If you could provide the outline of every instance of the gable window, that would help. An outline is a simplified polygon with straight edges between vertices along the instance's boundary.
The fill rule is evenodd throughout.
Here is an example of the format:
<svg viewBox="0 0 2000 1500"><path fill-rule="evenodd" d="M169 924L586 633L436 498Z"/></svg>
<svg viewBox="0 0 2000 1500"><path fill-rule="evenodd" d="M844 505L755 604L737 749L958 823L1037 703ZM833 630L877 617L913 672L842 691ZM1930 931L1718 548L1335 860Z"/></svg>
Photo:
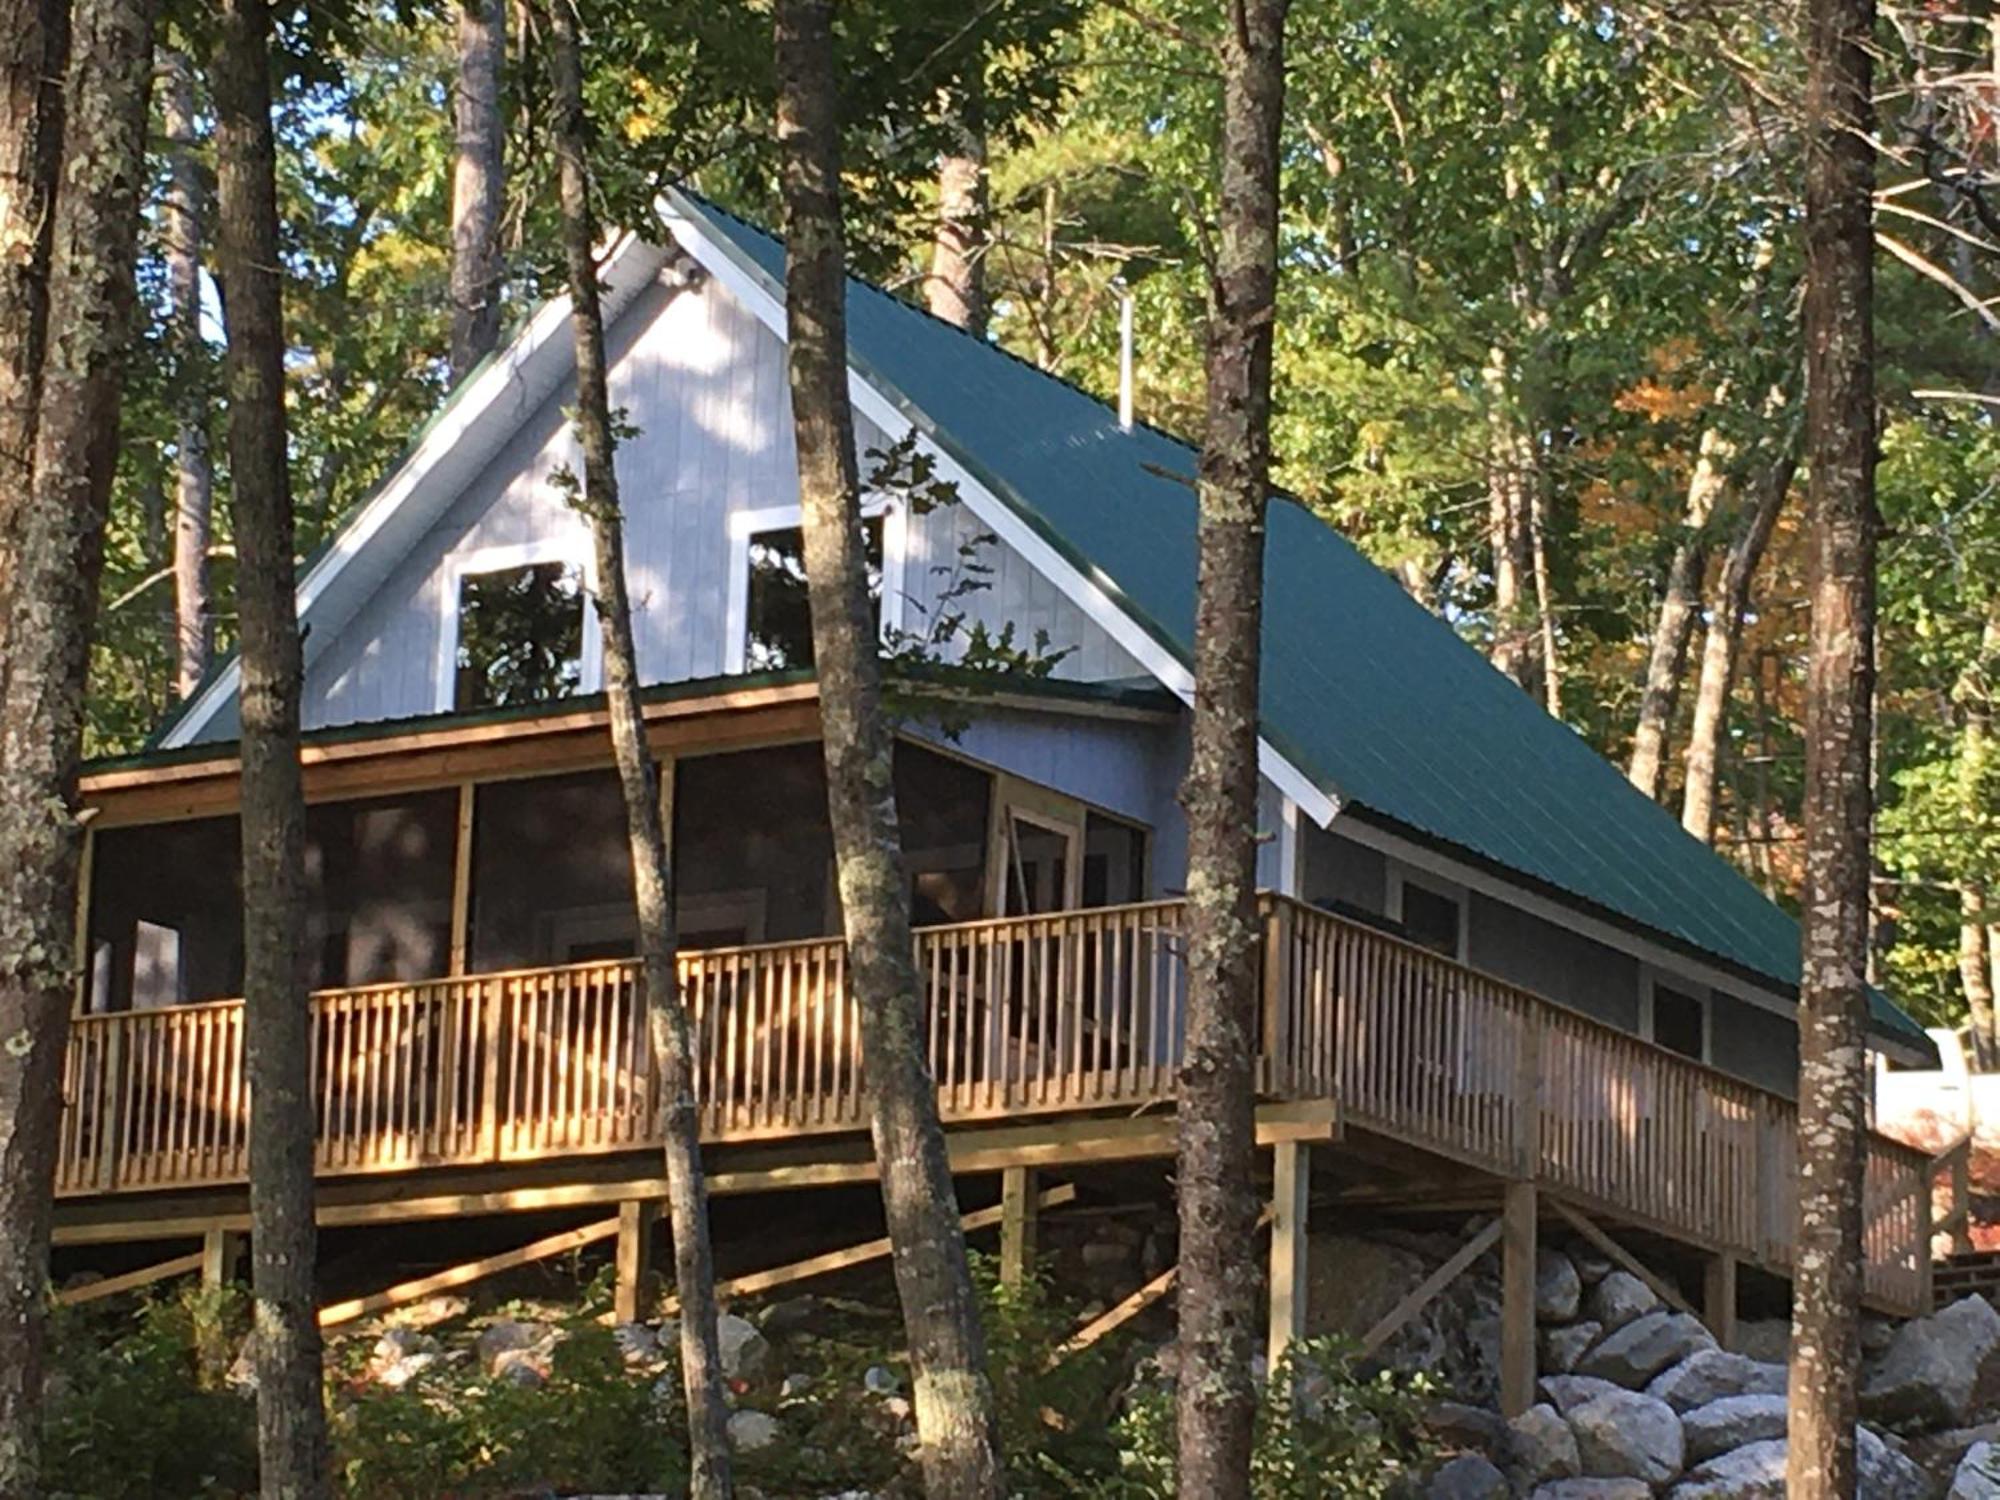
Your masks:
<svg viewBox="0 0 2000 1500"><path fill-rule="evenodd" d="M739 512L732 515L728 610L723 669L727 673L779 671L813 666L813 650L802 519L799 506ZM900 510L879 502L864 507L863 538L873 622L879 631L900 624L901 576L905 534Z"/></svg>
<svg viewBox="0 0 2000 1500"><path fill-rule="evenodd" d="M748 539L744 652L745 671L774 671L813 665L813 645L802 526L792 525L753 533ZM883 521L880 515L864 520L864 540L873 623L879 632L883 576Z"/></svg>
<svg viewBox="0 0 2000 1500"><path fill-rule="evenodd" d="M439 627L434 704L437 711L472 711L554 701L594 690L598 682L597 639L587 620L592 582L586 537L563 535L532 543L469 550L446 557L439 582Z"/></svg>
<svg viewBox="0 0 2000 1500"><path fill-rule="evenodd" d="M467 710L546 701L574 695L581 688L585 601L582 571L570 563L551 561L460 576L458 586L458 627L453 708Z"/></svg>

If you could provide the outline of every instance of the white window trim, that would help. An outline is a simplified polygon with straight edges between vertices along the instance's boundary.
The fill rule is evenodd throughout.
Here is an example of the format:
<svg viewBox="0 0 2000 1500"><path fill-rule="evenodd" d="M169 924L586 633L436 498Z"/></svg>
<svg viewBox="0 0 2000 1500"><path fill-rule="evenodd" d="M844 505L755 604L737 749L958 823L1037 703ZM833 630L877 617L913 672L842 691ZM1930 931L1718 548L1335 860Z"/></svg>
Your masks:
<svg viewBox="0 0 2000 1500"><path fill-rule="evenodd" d="M1399 925L1404 921L1404 893L1406 885L1412 884L1425 891L1455 902L1458 914L1458 926L1455 951L1450 957L1462 964L1469 962L1469 935L1470 901L1468 889L1457 883L1411 867L1391 857L1386 861L1387 874L1384 904L1387 919Z"/></svg>
<svg viewBox="0 0 2000 1500"><path fill-rule="evenodd" d="M459 600L464 577L554 562L566 563L578 569L583 579L585 595L578 692L593 693L601 686L601 639L595 624L596 575L594 553L587 536L579 532L548 537L528 543L468 549L448 555L442 563L438 650L434 668L433 707L440 714L455 710L456 658L459 636Z"/></svg>
<svg viewBox="0 0 2000 1500"><path fill-rule="evenodd" d="M730 517L724 651L724 675L741 675L747 671L748 590L751 540L758 534L803 526L802 506L793 505L734 511ZM884 637L904 627L906 601L904 595L908 537L906 508L885 496L864 499L861 509L863 521L882 517L882 577L880 624Z"/></svg>
<svg viewBox="0 0 2000 1500"><path fill-rule="evenodd" d="M1710 987L1684 976L1650 964L1642 964L1640 974L1639 1033L1644 1040L1657 1043L1654 1018L1656 988L1664 987L1696 1000L1700 1004L1702 1030L1700 1062L1713 1065L1713 998Z"/></svg>

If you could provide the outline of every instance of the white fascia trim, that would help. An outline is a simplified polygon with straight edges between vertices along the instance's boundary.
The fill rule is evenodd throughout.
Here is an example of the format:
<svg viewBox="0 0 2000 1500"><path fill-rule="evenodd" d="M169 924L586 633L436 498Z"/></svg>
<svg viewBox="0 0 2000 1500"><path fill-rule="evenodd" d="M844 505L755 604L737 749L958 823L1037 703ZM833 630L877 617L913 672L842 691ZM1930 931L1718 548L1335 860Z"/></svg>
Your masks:
<svg viewBox="0 0 2000 1500"><path fill-rule="evenodd" d="M1191 706L1195 695L1192 670L1117 604L1101 579L1075 567L1013 509L919 429L918 436L936 464L939 476L957 487L960 497L986 527L1051 581L1163 685ZM684 249L782 340L788 336L784 304L763 279L713 244L705 224L670 192L656 205L662 219ZM1321 827L1331 824L1341 804L1260 736L1259 761L1260 772ZM912 428L911 415L894 395L849 366L849 392L857 412L892 436Z"/></svg>
<svg viewBox="0 0 2000 1500"><path fill-rule="evenodd" d="M728 573L726 582L724 675L739 675L747 669L749 547L754 536L765 532L802 526L802 507L797 504L732 512L729 519ZM908 547L908 521L906 508L886 496L863 496L862 518L882 517L882 589L879 624L885 638L905 628L906 612L905 584Z"/></svg>
<svg viewBox="0 0 2000 1500"><path fill-rule="evenodd" d="M309 612L448 454L516 387L525 366L565 330L570 314L570 298L566 292L543 303L499 356L480 369L406 461L340 530L334 542L299 581L295 598L300 624L307 624ZM161 743L168 750L190 744L240 689L240 666L233 660L210 683ZM613 245L600 270L601 279L612 281L634 258L653 253L637 236L625 234Z"/></svg>
<svg viewBox="0 0 2000 1500"><path fill-rule="evenodd" d="M599 690L602 675L601 632L594 625L597 579L594 548L589 533L577 528L525 543L472 548L448 554L442 561L438 627L438 645L433 682L433 711L444 714L455 709L460 591L464 577L554 562L565 563L579 570L585 595L578 692L586 694Z"/></svg>

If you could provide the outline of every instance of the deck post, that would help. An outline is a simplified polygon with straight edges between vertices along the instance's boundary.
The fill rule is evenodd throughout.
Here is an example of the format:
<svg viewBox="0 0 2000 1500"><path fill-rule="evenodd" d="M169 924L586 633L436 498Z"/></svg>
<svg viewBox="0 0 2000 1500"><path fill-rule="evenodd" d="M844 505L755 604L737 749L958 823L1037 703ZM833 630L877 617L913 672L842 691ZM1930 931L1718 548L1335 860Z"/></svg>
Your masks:
<svg viewBox="0 0 2000 1500"><path fill-rule="evenodd" d="M201 1251L200 1276L202 1286L206 1289L220 1288L235 1279L242 1249L243 1237L239 1232L212 1227L204 1232Z"/></svg>
<svg viewBox="0 0 2000 1500"><path fill-rule="evenodd" d="M1970 1155L1972 1139L1969 1133L1955 1147L1950 1157L1951 1189L1949 1224L1951 1228L1953 1254L1970 1254L1976 1247L1970 1233ZM1931 1186L1928 1179L1925 1184L1927 1197ZM1924 1248L1928 1257L1928 1242Z"/></svg>
<svg viewBox="0 0 2000 1500"><path fill-rule="evenodd" d="M1536 1278L1538 1197L1534 1181L1522 1178L1506 1183L1503 1213L1500 1400L1502 1413L1510 1419L1526 1411L1534 1403L1537 1374L1535 1294Z"/></svg>
<svg viewBox="0 0 2000 1500"><path fill-rule="evenodd" d="M1735 1345L1738 1299L1738 1256L1729 1252L1721 1252L1708 1258L1704 1266L1703 1319L1720 1346L1727 1351Z"/></svg>
<svg viewBox="0 0 2000 1500"><path fill-rule="evenodd" d="M647 1289L652 1269L651 1243L652 1231L658 1216L658 1205L650 1200L628 1200L619 1203L615 1263L614 1318L619 1324L643 1321L647 1309Z"/></svg>
<svg viewBox="0 0 2000 1500"><path fill-rule="evenodd" d="M1002 1182L1000 1261L1000 1281L1005 1286L1021 1286L1026 1280L1035 1262L1038 1228L1038 1201L1037 1174L1033 1167L1015 1166L1002 1169Z"/></svg>
<svg viewBox="0 0 2000 1500"><path fill-rule="evenodd" d="M1307 1264L1311 1147L1306 1142L1293 1140L1277 1142L1273 1148L1274 1177L1269 1272L1269 1304L1266 1370L1275 1371L1294 1340L1305 1336L1308 1306L1306 1280Z"/></svg>

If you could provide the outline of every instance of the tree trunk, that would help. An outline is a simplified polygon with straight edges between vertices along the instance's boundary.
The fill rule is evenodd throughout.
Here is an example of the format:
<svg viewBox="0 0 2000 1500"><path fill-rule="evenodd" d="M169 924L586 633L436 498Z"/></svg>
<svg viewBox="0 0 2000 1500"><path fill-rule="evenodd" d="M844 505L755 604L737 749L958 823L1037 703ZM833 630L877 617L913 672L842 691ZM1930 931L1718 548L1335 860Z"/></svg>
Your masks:
<svg viewBox="0 0 2000 1500"><path fill-rule="evenodd" d="M2000 1039L1996 1039L1994 982L1996 957L1991 948L1991 912L1984 887L1970 881L1960 886L1961 915L1959 961L1961 982L1967 1005L1973 1060L1978 1072L1992 1072L2000 1061Z"/></svg>
<svg viewBox="0 0 2000 1500"><path fill-rule="evenodd" d="M459 380L494 348L499 335L501 308L500 222L504 204L504 132L501 115L501 77L506 48L505 0L457 0L457 85L454 97L455 143L451 216L452 254L450 283L452 302L450 365L453 381Z"/></svg>
<svg viewBox="0 0 2000 1500"><path fill-rule="evenodd" d="M1544 474L1537 473L1529 502L1530 550L1535 591L1540 680L1545 709L1553 717L1561 719L1563 680L1548 545L1549 529L1549 499Z"/></svg>
<svg viewBox="0 0 2000 1500"><path fill-rule="evenodd" d="M1798 458L1788 437L1784 452L1762 474L1752 507L1741 519L1725 555L1711 598L1688 746L1685 752L1682 825L1704 843L1714 842L1718 779L1744 624L1755 576L1791 486Z"/></svg>
<svg viewBox="0 0 2000 1500"><path fill-rule="evenodd" d="M294 594L294 520L287 462L281 274L270 85L270 18L267 0L221 0L210 66L217 152L216 261L226 319L227 435L236 548L241 680L241 816L246 1070L250 1095L250 1206L261 1493L268 1500L318 1500L331 1495L321 1386L322 1352L315 1300L314 1117L309 1090L311 1031L305 966L304 819L299 756L302 657Z"/></svg>
<svg viewBox="0 0 2000 1500"><path fill-rule="evenodd" d="M820 688L831 829L871 1107L871 1128L911 1361L924 1483L931 1500L996 1500L1004 1492L994 1401L931 1075L927 1064L893 777L893 739L882 706L881 670L867 585L853 421L848 392L838 126L829 0L779 0L774 9L781 184L786 223L789 363L814 649Z"/></svg>
<svg viewBox="0 0 2000 1500"><path fill-rule="evenodd" d="M1188 826L1188 987L1186 1051L1178 1082L1177 1183L1179 1214L1177 1437L1179 1493L1215 1497L1247 1496L1255 1399L1251 1367L1258 1281L1245 1264L1255 1232L1254 1072L1260 947L1255 888L1263 571L1271 450L1272 335L1277 283L1278 142L1284 95L1283 42L1287 0L1231 0L1224 21L1220 208L1208 316L1204 439L1198 467L1198 577L1190 767L1181 794Z"/></svg>
<svg viewBox="0 0 2000 1500"><path fill-rule="evenodd" d="M679 1303L680 1363L690 1428L690 1494L697 1500L728 1500L732 1486L715 1288L694 1084L695 1071L688 1019L679 994L670 864L657 774L647 746L626 573L602 312L593 247L598 233L591 204L578 29L571 0L553 0L549 7L548 58L553 87L563 240L571 297L577 385L576 426L583 457L582 487L573 500L591 525L595 549L597 611L611 729L630 842L648 1032L659 1082L665 1140L664 1157Z"/></svg>
<svg viewBox="0 0 2000 1500"><path fill-rule="evenodd" d="M0 1495L38 1495L45 1299L63 1068L76 975L75 914L82 834L74 806L85 715L85 679L96 616L107 508L116 458L123 370L132 322L139 193L144 167L152 14L148 0L81 0L74 14L74 53L68 69L63 184L49 228L46 338L37 375L9 371L13 389L34 388L40 408L24 426L35 435L27 498L16 510L9 560L13 573L0 632L0 870L0 1037L0 1300Z"/></svg>
<svg viewBox="0 0 2000 1500"><path fill-rule="evenodd" d="M209 560L213 482L209 449L207 355L200 328L201 306L200 272L207 199L197 149L193 67L185 54L173 48L161 52L163 83L162 115L167 143L168 184L162 211L175 374L175 520L173 537L175 696L184 701L196 691L207 672L213 645Z"/></svg>
<svg viewBox="0 0 2000 1500"><path fill-rule="evenodd" d="M985 259L990 219L990 204L982 88L976 76L956 95L954 123L959 148L941 159L938 172L939 200L931 268L926 285L926 302L931 313L976 335L985 336L989 311L985 291Z"/></svg>
<svg viewBox="0 0 2000 1500"><path fill-rule="evenodd" d="M1807 21L1806 238L1807 459L1810 471L1810 652L1807 681L1798 1153L1800 1176L1795 1260L1787 1494L1793 1500L1847 1500L1856 1493L1856 1423L1866 1079L1864 974L1869 947L1872 705L1877 535L1872 314L1872 0L1809 0Z"/></svg>
<svg viewBox="0 0 2000 1500"><path fill-rule="evenodd" d="M1491 350L1484 375L1488 402L1487 476L1493 587L1493 629L1490 656L1493 666L1528 690L1535 686L1533 638L1529 623L1527 593L1535 576L1531 483L1534 470L1532 439L1521 432L1514 417L1515 400L1508 356L1497 346Z"/></svg>
<svg viewBox="0 0 2000 1500"><path fill-rule="evenodd" d="M53 195L62 140L63 86L71 10L66 0L0 0L0 622L7 618L8 594L16 574L17 527L31 489L35 431L46 324Z"/></svg>
<svg viewBox="0 0 2000 1500"><path fill-rule="evenodd" d="M1697 460L1689 480L1680 536L1671 558L1656 619L1628 774L1634 786L1656 801L1662 793L1667 748L1699 605L1708 554L1707 529L1718 501L1728 484L1725 469L1732 446L1717 428L1707 426L1700 436Z"/></svg>

